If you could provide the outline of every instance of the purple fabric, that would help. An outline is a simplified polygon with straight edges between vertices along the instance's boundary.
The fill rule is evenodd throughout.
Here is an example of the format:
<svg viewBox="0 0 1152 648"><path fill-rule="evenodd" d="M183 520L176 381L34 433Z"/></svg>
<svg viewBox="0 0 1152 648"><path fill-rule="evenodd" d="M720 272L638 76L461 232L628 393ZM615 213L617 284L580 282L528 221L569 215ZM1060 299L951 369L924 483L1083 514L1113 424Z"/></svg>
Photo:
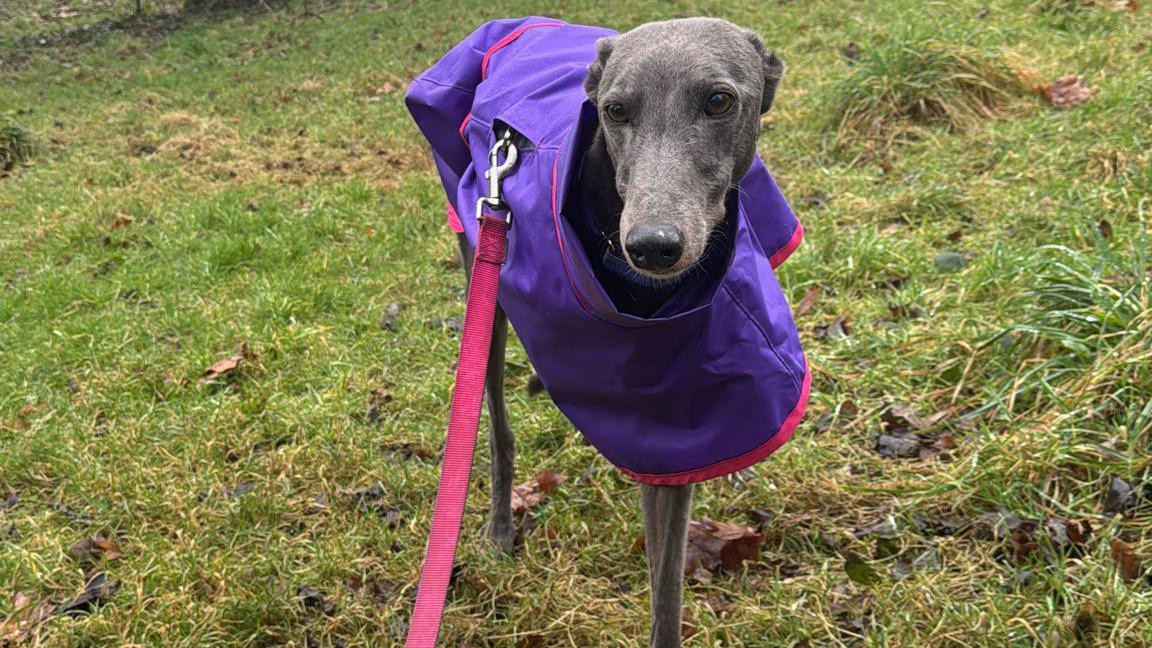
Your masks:
<svg viewBox="0 0 1152 648"><path fill-rule="evenodd" d="M406 100L413 117L430 144L447 195L470 241L476 241L475 202L487 190L483 175L496 121L506 123L532 143L504 184L505 197L514 212L507 261L501 274L500 301L552 400L597 449L620 469L648 483L690 483L737 471L767 456L789 437L804 413L810 378L794 322L772 271L800 242L802 229L759 157L743 180L734 211L733 255L725 274L673 298L649 319L618 312L595 277L591 263L564 212L566 196L581 152L575 144L594 123L595 113L587 104L582 84L598 38L615 33L606 29L565 24L552 19L532 17L491 22L480 28L410 84Z"/></svg>

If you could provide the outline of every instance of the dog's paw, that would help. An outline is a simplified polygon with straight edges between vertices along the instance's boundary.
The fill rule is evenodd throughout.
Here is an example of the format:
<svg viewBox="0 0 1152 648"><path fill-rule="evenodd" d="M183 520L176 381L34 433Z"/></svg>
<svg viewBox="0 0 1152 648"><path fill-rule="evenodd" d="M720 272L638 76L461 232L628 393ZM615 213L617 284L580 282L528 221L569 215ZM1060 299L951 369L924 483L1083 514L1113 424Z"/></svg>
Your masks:
<svg viewBox="0 0 1152 648"><path fill-rule="evenodd" d="M511 524L490 524L488 531L488 538L495 544L497 549L501 552L511 554L514 550L517 544L518 532L517 528Z"/></svg>

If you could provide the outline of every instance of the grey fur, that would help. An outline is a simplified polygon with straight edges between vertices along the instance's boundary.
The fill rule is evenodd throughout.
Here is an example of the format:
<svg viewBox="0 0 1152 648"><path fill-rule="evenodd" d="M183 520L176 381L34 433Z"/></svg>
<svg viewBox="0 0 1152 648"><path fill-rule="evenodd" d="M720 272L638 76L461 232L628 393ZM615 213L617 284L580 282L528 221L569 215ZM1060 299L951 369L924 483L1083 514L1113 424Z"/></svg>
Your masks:
<svg viewBox="0 0 1152 648"><path fill-rule="evenodd" d="M610 165L614 171L614 192L622 203L619 232L623 242L636 227L673 227L682 235L683 253L675 265L659 271L637 267L629 253L626 257L639 273L661 279L671 279L698 263L706 249L710 234L724 217L726 195L745 176L755 153L760 115L771 106L784 68L778 57L765 49L760 36L722 20L710 18L691 18L645 24L622 35L606 38L597 43L597 58L590 68L584 85L590 101L601 110L601 124L584 167ZM704 103L714 91L733 94L736 104L724 115L714 116L704 113ZM628 123L615 123L604 113L612 104L626 107ZM603 184L590 188L601 194L611 189Z"/></svg>
<svg viewBox="0 0 1152 648"><path fill-rule="evenodd" d="M759 131L759 116L771 106L784 66L754 33L718 19L692 18L645 24L627 33L597 42L597 61L590 67L585 87L590 100L602 110L612 102L629 102L629 124L611 124L604 118L582 162L579 189L590 196L595 207L620 222L621 239L641 223L676 227L684 238L684 253L677 265L660 274L636 268L638 272L667 279L687 270L700 260L712 229L723 219L725 196L739 183L751 164ZM687 527L691 512L692 486L640 486L651 594L650 648L678 648L681 644L682 583ZM511 550L516 534L510 508L514 471L514 443L504 400L503 383L507 320L502 310L497 311L486 383L491 426L490 432L492 496L487 533L501 549ZM722 88L737 97L733 111L722 117L705 116L702 105L712 88ZM461 234L459 241L467 277L471 274L472 248Z"/></svg>

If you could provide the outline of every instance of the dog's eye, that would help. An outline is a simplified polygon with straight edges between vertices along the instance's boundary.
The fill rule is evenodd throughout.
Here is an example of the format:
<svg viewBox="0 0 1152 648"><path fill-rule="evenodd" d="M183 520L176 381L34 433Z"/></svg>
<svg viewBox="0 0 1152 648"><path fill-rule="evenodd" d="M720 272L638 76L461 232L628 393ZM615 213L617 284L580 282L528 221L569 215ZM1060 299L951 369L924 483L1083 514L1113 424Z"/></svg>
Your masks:
<svg viewBox="0 0 1152 648"><path fill-rule="evenodd" d="M724 92L718 92L710 95L705 106L705 111L708 115L717 116L727 113L731 108L734 102L734 98L731 94Z"/></svg>
<svg viewBox="0 0 1152 648"><path fill-rule="evenodd" d="M628 122L628 115L624 105L616 103L606 106L604 110L605 115L612 121L618 123L624 123Z"/></svg>

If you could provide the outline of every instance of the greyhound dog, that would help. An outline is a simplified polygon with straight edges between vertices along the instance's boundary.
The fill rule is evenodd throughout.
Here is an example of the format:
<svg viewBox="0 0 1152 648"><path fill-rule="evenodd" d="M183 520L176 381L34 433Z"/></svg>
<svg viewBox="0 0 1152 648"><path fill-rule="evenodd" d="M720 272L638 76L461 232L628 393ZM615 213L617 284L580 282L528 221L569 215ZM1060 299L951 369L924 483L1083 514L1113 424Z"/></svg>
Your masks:
<svg viewBox="0 0 1152 648"><path fill-rule="evenodd" d="M760 116L770 108L785 67L755 33L719 19L691 18L645 24L621 35L599 39L595 60L588 70L584 91L599 113L599 124L583 157L577 190L603 219L617 224L607 243L622 249L624 259L643 281L637 282L634 291L661 290L695 267L706 255L712 233L725 218L726 200L747 173L755 155ZM681 644L682 585L686 537L691 508L692 484L672 486L641 484L641 502L652 601L649 647L670 648ZM514 467L514 442L504 398L504 371L508 321L503 311L498 309L491 344L486 386L490 418L491 476L492 490L487 534L501 547L511 550L516 534L511 507ZM466 275L471 276L472 247L463 235L458 236Z"/></svg>

